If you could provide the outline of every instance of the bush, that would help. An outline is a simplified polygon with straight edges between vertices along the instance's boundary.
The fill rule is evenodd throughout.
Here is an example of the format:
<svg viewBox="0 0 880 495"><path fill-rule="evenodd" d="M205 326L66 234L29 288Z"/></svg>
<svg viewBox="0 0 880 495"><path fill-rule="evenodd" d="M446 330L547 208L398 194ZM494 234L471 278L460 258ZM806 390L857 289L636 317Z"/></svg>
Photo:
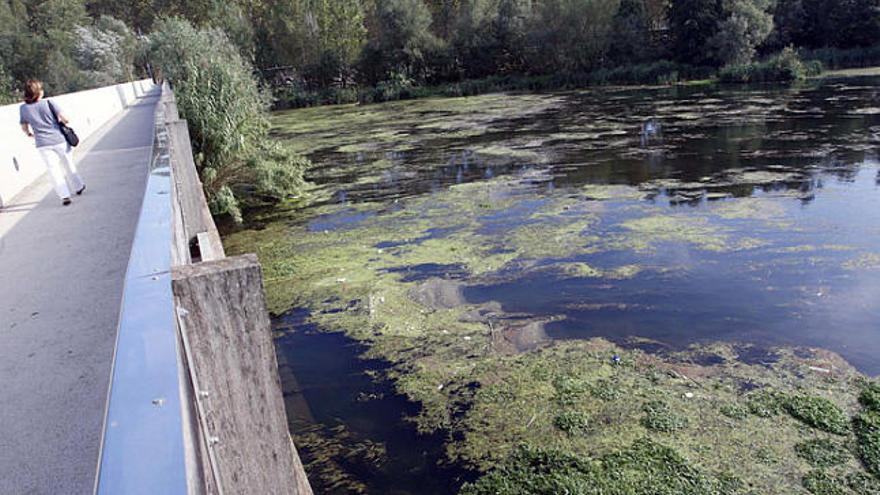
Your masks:
<svg viewBox="0 0 880 495"><path fill-rule="evenodd" d="M794 418L812 427L831 433L842 435L848 433L848 418L838 406L829 400L822 397L799 395L788 398L784 404L785 410Z"/></svg>
<svg viewBox="0 0 880 495"><path fill-rule="evenodd" d="M181 116L188 120L193 147L207 197L213 213L230 215L240 221L242 201L277 200L299 193L303 185L302 173L309 163L271 140L268 135L269 127L267 116L268 99L260 90L249 66L223 32L213 29L196 29L185 20L167 19L159 22L150 38L149 56L158 72L170 81L174 89Z"/></svg>
<svg viewBox="0 0 880 495"><path fill-rule="evenodd" d="M804 64L794 50L790 47L764 61L745 64L728 65L721 69L717 77L721 82L730 83L790 82L802 80L809 76L816 75L822 71L822 66L815 63Z"/></svg>

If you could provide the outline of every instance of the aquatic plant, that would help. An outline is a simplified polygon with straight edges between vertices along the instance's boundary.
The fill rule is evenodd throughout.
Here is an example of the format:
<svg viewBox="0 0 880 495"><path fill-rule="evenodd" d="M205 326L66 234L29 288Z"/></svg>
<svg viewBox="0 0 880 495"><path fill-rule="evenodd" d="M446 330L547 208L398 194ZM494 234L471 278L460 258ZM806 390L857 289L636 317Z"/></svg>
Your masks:
<svg viewBox="0 0 880 495"><path fill-rule="evenodd" d="M686 428L688 425L688 419L674 412L667 402L660 400L657 400L644 403L643 408L645 415L642 421L642 425L649 430L661 432L672 432Z"/></svg>
<svg viewBox="0 0 880 495"><path fill-rule="evenodd" d="M761 390L750 394L747 398L747 408L753 414L760 417L768 418L780 414L783 410L786 399L785 395L777 391L767 390Z"/></svg>
<svg viewBox="0 0 880 495"><path fill-rule="evenodd" d="M803 477L803 487L813 495L847 495L848 491L844 481L837 477L830 474L823 470L813 470Z"/></svg>
<svg viewBox="0 0 880 495"><path fill-rule="evenodd" d="M576 405L590 389L589 385L583 380L576 377L568 376L559 376L553 382L556 393L555 401L563 406L569 406Z"/></svg>
<svg viewBox="0 0 880 495"><path fill-rule="evenodd" d="M861 460L866 469L880 480L880 412L873 411L869 411L860 412L853 420L853 427L858 443L857 449Z"/></svg>
<svg viewBox="0 0 880 495"><path fill-rule="evenodd" d="M859 396L859 403L864 407L872 411L880 413L880 382L873 381L869 383L864 387Z"/></svg>
<svg viewBox="0 0 880 495"><path fill-rule="evenodd" d="M583 413L575 411L566 411L559 414L554 418L553 423L556 428L570 435L584 434L589 430L590 422L589 417Z"/></svg>
<svg viewBox="0 0 880 495"><path fill-rule="evenodd" d="M732 419L737 419L739 420L744 419L749 416L750 411L748 407L737 403L729 403L721 406L719 410L723 415L728 417Z"/></svg>
<svg viewBox="0 0 880 495"><path fill-rule="evenodd" d="M643 437L629 447L593 460L557 450L545 450L524 446L520 447L499 467L472 484L466 485L461 491L461 495L555 495L566 493L585 495L597 495L615 493L631 495L730 495L738 493L741 483L731 476L713 476L702 471L673 449Z"/></svg>
<svg viewBox="0 0 880 495"><path fill-rule="evenodd" d="M617 380L609 379L600 379L590 386L590 392L592 396L607 402L619 399L623 395L623 391L621 385Z"/></svg>
<svg viewBox="0 0 880 495"><path fill-rule="evenodd" d="M812 427L835 434L844 435L849 431L849 420L840 407L826 398L799 394L786 399L783 404L784 409L793 417Z"/></svg>
<svg viewBox="0 0 880 495"><path fill-rule="evenodd" d="M820 468L825 468L843 464L851 457L847 448L843 445L836 441L828 439L814 439L799 443L795 446L795 450L799 456L809 462L812 466Z"/></svg>
<svg viewBox="0 0 880 495"><path fill-rule="evenodd" d="M880 479L871 477L871 476L862 472L855 472L847 474L845 481L847 486L857 495L877 495L880 491Z"/></svg>

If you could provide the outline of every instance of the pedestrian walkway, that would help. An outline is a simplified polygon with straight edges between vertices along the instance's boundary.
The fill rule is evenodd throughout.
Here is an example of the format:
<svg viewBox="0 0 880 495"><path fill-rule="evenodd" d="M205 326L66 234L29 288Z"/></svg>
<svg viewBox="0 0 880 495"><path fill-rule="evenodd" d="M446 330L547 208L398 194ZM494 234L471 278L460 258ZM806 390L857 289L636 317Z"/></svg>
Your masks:
<svg viewBox="0 0 880 495"><path fill-rule="evenodd" d="M82 197L74 196L72 205L63 207L46 177L37 181L0 211L0 494L52 494L75 495L93 492L125 274L149 168L157 94L140 99L78 148L76 159L89 188Z"/></svg>

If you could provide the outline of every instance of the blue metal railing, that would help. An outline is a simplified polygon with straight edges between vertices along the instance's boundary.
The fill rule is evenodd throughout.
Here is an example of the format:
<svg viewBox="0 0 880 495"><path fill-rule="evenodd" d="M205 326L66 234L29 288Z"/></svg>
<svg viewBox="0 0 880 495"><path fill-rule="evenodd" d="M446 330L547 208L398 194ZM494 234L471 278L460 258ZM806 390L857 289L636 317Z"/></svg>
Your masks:
<svg viewBox="0 0 880 495"><path fill-rule="evenodd" d="M188 493L181 396L181 374L174 302L171 283L172 207L172 179L167 135L164 124L163 104L157 106L151 166L126 276L108 401L95 492L100 495L143 494L181 495Z"/></svg>

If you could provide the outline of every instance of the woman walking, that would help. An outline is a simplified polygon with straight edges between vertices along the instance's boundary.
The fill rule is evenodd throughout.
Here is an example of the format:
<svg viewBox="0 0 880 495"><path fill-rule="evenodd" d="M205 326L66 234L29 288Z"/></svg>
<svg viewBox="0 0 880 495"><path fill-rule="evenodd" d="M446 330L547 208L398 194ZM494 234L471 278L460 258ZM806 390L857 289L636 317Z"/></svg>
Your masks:
<svg viewBox="0 0 880 495"><path fill-rule="evenodd" d="M35 80L28 80L25 85L25 103L20 106L20 123L23 131L30 137L34 138L37 149L44 161L54 183L55 190L64 206L71 204L71 194L68 179L77 195L81 195L86 187L84 181L78 173L73 158L73 149L68 143L60 128L61 124L67 125L69 121L56 104L45 99L41 81Z"/></svg>

